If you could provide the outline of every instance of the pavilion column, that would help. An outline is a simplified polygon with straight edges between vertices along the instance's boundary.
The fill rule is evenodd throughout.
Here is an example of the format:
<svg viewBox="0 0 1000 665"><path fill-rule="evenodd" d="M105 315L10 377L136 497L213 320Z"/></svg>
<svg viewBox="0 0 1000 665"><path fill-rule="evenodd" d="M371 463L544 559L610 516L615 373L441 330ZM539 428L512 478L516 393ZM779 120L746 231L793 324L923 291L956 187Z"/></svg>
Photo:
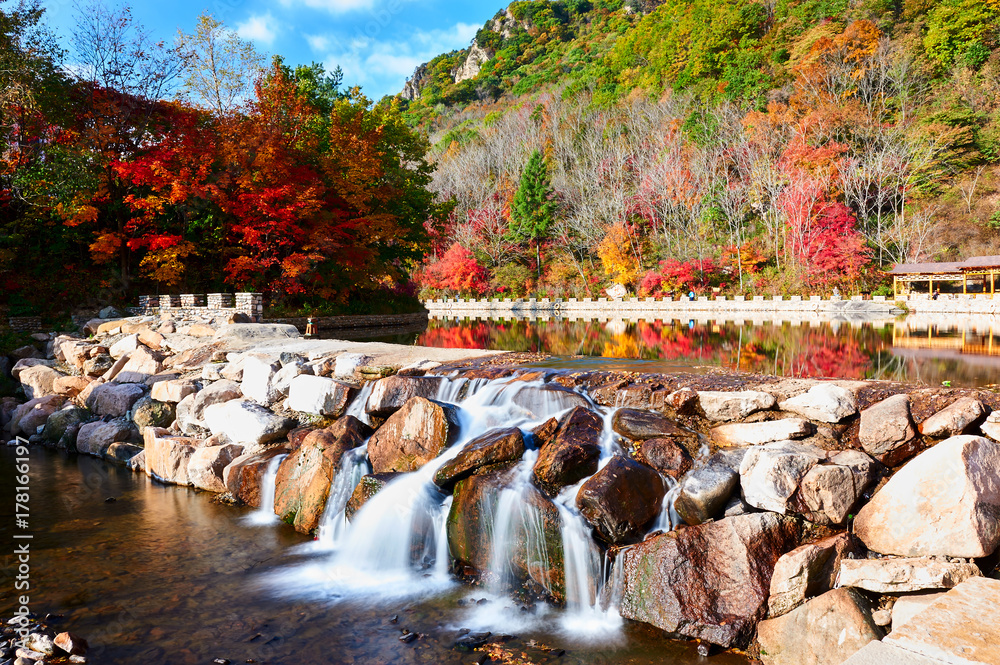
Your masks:
<svg viewBox="0 0 1000 665"><path fill-rule="evenodd" d="M929 289L928 294L933 297L933 279L929 279L928 281L929 285Z"/></svg>
<svg viewBox="0 0 1000 665"><path fill-rule="evenodd" d="M967 288L968 282L966 273L963 273L963 295L967 295Z"/></svg>
<svg viewBox="0 0 1000 665"><path fill-rule="evenodd" d="M993 299L995 292L995 271L991 269L990 274L990 287L991 299Z"/></svg>

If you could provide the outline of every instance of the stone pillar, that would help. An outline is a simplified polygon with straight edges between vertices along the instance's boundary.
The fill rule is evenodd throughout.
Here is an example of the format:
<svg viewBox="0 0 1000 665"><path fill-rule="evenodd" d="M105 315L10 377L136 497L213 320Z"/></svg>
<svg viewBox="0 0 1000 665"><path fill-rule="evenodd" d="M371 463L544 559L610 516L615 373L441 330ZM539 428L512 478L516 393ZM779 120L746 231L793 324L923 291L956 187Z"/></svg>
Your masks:
<svg viewBox="0 0 1000 665"><path fill-rule="evenodd" d="M160 302L159 296L155 295L144 295L139 297L139 305L141 309L147 311L159 308Z"/></svg>
<svg viewBox="0 0 1000 665"><path fill-rule="evenodd" d="M234 298L233 294L225 293L211 293L207 295L207 305L209 309L225 309L234 307Z"/></svg>
<svg viewBox="0 0 1000 665"><path fill-rule="evenodd" d="M168 295L160 297L161 308L179 308L181 305L181 300L180 296L176 295Z"/></svg>
<svg viewBox="0 0 1000 665"><path fill-rule="evenodd" d="M247 314L254 322L261 322L263 318L263 293L243 292L235 294L235 303L237 311Z"/></svg>
<svg viewBox="0 0 1000 665"><path fill-rule="evenodd" d="M183 294L180 296L181 306L187 308L204 307L204 294Z"/></svg>

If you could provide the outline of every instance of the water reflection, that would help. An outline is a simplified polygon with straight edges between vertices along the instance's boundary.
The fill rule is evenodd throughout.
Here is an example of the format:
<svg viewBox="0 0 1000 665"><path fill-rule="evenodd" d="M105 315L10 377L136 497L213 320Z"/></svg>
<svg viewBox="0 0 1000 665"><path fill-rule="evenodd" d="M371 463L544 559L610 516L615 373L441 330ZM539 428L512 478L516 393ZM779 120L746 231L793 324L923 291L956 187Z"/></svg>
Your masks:
<svg viewBox="0 0 1000 665"><path fill-rule="evenodd" d="M1000 320L992 316L912 315L905 318L852 321L731 321L721 320L611 321L433 319L414 342L419 345L454 348L477 348L548 353L560 357L545 364L570 368L626 369L636 371L700 371L712 367L793 377L829 377L902 381L937 385L947 381L954 386L982 386L1000 383Z"/></svg>

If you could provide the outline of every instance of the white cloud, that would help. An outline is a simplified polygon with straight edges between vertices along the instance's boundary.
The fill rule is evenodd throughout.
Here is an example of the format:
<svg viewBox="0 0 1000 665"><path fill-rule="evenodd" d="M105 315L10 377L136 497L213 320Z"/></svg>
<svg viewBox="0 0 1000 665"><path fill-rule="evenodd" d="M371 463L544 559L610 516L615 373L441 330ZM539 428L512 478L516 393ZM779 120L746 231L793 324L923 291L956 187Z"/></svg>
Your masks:
<svg viewBox="0 0 1000 665"><path fill-rule="evenodd" d="M372 9L376 4L376 0L280 0L284 6L294 6L299 5L314 9L324 10L336 14L340 14L363 10Z"/></svg>
<svg viewBox="0 0 1000 665"><path fill-rule="evenodd" d="M270 46L274 41L280 28L278 23L269 12L263 15L255 14L250 16L245 22L237 23L236 27L236 31L239 36L245 39L257 42Z"/></svg>

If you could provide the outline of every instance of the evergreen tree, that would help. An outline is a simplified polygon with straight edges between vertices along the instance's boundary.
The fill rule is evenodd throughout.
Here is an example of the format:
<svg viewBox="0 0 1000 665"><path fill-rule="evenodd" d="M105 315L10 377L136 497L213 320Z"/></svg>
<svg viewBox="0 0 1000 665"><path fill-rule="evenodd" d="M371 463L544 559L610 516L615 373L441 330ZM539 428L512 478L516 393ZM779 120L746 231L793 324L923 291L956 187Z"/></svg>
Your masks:
<svg viewBox="0 0 1000 665"><path fill-rule="evenodd" d="M518 242L533 242L536 250L536 262L539 280L541 276L540 254L539 245L542 238L546 237L552 224L556 206L550 184L547 166L540 152L536 149L531 156L522 174L518 189L512 201L510 225L511 236Z"/></svg>

